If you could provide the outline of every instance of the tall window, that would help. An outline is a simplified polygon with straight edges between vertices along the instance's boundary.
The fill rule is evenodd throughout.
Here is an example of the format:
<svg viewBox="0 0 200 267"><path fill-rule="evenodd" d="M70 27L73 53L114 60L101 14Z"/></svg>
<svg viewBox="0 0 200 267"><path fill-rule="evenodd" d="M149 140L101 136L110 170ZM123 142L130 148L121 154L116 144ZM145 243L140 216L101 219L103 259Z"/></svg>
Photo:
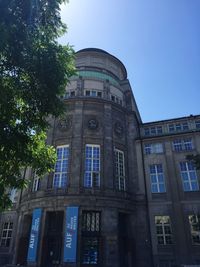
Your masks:
<svg viewBox="0 0 200 267"><path fill-rule="evenodd" d="M193 145L192 140L191 138L187 138L185 139L178 139L173 141L173 147L174 151L178 151L176 152L183 151L188 151L193 149Z"/></svg>
<svg viewBox="0 0 200 267"><path fill-rule="evenodd" d="M53 187L59 188L64 187L66 187L68 183L68 174L69 156L69 146L58 146L57 149L57 160L55 166L54 176L53 181Z"/></svg>
<svg viewBox="0 0 200 267"><path fill-rule="evenodd" d="M84 186L87 187L100 187L100 146L98 145L91 145L87 144L85 150L85 167L84 182Z"/></svg>
<svg viewBox="0 0 200 267"><path fill-rule="evenodd" d="M161 193L166 192L164 176L162 165L163 164L152 164L154 165L150 165L150 172L151 188L151 192L154 193Z"/></svg>
<svg viewBox="0 0 200 267"><path fill-rule="evenodd" d="M40 186L40 178L36 175L34 175L33 184L32 191L35 192L39 190Z"/></svg>
<svg viewBox="0 0 200 267"><path fill-rule="evenodd" d="M194 164L192 162L188 161L183 161L185 162L180 162L180 167L181 175L183 186L184 191L197 191L199 190L199 186L197 178L196 170Z"/></svg>
<svg viewBox="0 0 200 267"><path fill-rule="evenodd" d="M173 242L172 232L171 228L170 217L168 216L155 216L155 223L156 229L157 241L159 245L165 245L172 244Z"/></svg>
<svg viewBox="0 0 200 267"><path fill-rule="evenodd" d="M9 193L9 197L12 202L12 203L16 203L18 201L16 200L17 194L17 189L13 188L12 188Z"/></svg>
<svg viewBox="0 0 200 267"><path fill-rule="evenodd" d="M13 226L13 222L5 222L3 225L3 226L1 234L0 246L3 247L9 247L10 245L12 234Z"/></svg>
<svg viewBox="0 0 200 267"><path fill-rule="evenodd" d="M124 157L124 152L117 149L115 149L115 175L116 187L118 190L125 191L125 174Z"/></svg>
<svg viewBox="0 0 200 267"><path fill-rule="evenodd" d="M189 220L191 233L192 239L193 244L196 244L200 245L200 215L189 215Z"/></svg>
<svg viewBox="0 0 200 267"><path fill-rule="evenodd" d="M82 214L82 245L81 254L82 252L81 258L82 264L92 265L100 263L99 262L99 254L100 234L100 212L96 211L83 211Z"/></svg>
<svg viewBox="0 0 200 267"><path fill-rule="evenodd" d="M145 154L154 154L154 153L156 154L163 153L163 144L161 143L153 143L151 144L145 144L144 148L145 152Z"/></svg>

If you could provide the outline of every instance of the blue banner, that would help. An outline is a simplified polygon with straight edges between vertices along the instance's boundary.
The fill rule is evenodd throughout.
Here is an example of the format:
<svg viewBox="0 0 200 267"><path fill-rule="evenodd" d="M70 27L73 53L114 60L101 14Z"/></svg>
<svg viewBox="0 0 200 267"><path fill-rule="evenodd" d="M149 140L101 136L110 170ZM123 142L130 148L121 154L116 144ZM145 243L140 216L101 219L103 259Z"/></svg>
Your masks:
<svg viewBox="0 0 200 267"><path fill-rule="evenodd" d="M70 207L66 208L66 219L65 226L64 249L64 262L76 262L76 257L77 241L77 237L78 219L78 207Z"/></svg>
<svg viewBox="0 0 200 267"><path fill-rule="evenodd" d="M33 210L33 214L32 223L30 236L29 243L28 252L27 261L30 262L36 262L37 258L37 253L38 241L40 226L41 216L42 210L40 208Z"/></svg>

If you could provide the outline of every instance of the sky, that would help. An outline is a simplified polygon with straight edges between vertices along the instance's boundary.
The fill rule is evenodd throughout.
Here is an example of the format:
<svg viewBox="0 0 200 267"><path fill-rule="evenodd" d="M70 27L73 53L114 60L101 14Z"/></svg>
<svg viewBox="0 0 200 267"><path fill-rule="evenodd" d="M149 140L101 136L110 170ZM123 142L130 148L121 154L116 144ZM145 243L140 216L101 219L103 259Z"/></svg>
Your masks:
<svg viewBox="0 0 200 267"><path fill-rule="evenodd" d="M200 0L108 0L69 0L69 3L61 6L61 15L63 22L67 23L68 31L59 41L63 44L71 44L76 51L82 49L91 47L103 49L121 60L127 69L128 76L139 111L143 122L147 122L200 114Z"/></svg>

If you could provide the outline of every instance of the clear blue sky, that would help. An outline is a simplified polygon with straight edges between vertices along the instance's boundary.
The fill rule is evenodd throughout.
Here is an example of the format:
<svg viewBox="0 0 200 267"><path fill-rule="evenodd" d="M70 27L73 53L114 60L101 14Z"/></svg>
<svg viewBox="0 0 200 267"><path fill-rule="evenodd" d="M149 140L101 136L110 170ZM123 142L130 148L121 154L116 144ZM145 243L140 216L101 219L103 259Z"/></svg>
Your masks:
<svg viewBox="0 0 200 267"><path fill-rule="evenodd" d="M68 33L59 41L63 44L69 43L74 46L75 51L89 47L95 47L105 50L120 59L125 65L132 88L143 122L153 121L178 117L200 114L200 0L100 0L70 0L68 4L62 6L61 12L63 21L68 25Z"/></svg>

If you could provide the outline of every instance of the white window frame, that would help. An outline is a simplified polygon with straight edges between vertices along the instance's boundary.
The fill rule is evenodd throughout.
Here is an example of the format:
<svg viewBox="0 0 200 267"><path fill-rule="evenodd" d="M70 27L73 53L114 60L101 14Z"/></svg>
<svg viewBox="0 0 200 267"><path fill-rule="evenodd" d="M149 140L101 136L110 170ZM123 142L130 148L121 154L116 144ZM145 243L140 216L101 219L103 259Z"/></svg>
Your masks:
<svg viewBox="0 0 200 267"><path fill-rule="evenodd" d="M162 143L152 143L148 144L145 144L144 146L144 150L146 155L151 154L162 154L164 152L163 145Z"/></svg>
<svg viewBox="0 0 200 267"><path fill-rule="evenodd" d="M149 166L149 170L153 165L155 168L155 173L151 173L151 169L150 172L150 177L151 187L151 191L153 194L160 193L165 193L166 191L165 178L163 170L163 168L162 164L152 164ZM163 172L159 172L158 169L159 169L158 166L161 165L162 171ZM159 181L159 176L162 175L163 182ZM156 186L157 190L156 192L154 191L153 190L153 186ZM152 177L156 177L156 181L155 182L153 181ZM164 188L163 192L162 190L161 192L161 186L165 187Z"/></svg>
<svg viewBox="0 0 200 267"><path fill-rule="evenodd" d="M172 229L171 225L170 216L164 215L158 215L160 216L155 216L155 225L156 229L157 243L159 245L169 245L173 244L173 238ZM159 241L159 237L162 237L163 241L161 244ZM158 233L158 228L161 229L161 234L159 231ZM158 220L162 221L159 223L156 221ZM167 233L167 228L170 231L168 232ZM168 240L171 240L169 243Z"/></svg>
<svg viewBox="0 0 200 267"><path fill-rule="evenodd" d="M114 150L115 154L115 178L116 186L117 190L121 191L125 191L126 190L126 186L125 171L125 163L124 152L120 150L115 148ZM120 164L120 154L122 157L122 161Z"/></svg>
<svg viewBox="0 0 200 267"><path fill-rule="evenodd" d="M85 167L86 165L87 160L91 160L91 170L86 170L86 166L85 168L84 177L84 187L87 188L99 188L100 186L101 172L100 174L101 168L101 152L100 145L92 144L86 144L85 147ZM92 150L92 155L91 157L87 157L86 152L87 147L90 147ZM99 158L95 158L94 155L94 148L98 148L99 150ZM97 160L99 161L99 170L94 170L94 161ZM94 183L94 180L97 178L94 176L98 176L98 178L97 182ZM87 174L89 176L90 174L90 178L88 180Z"/></svg>
<svg viewBox="0 0 200 267"><path fill-rule="evenodd" d="M67 187L68 183L68 178L69 162L69 155L68 158L65 159L63 159L63 156L61 160L58 160L57 158L54 169L53 184L53 188L62 188ZM66 172L62 172L62 170L60 171L56 171L56 165L58 161L61 161L61 167L63 164L63 160L65 160L67 159L67 163L68 161ZM62 152L62 156L63 154L64 148L67 148L68 150L68 156L70 152L69 149L69 145L61 145L56 147L56 151L61 148L63 149ZM65 174L66 174L66 186L62 186L62 175ZM56 175L57 175L59 175L59 182L57 187L55 184Z"/></svg>
<svg viewBox="0 0 200 267"><path fill-rule="evenodd" d="M158 126L154 126L144 127L144 134L145 136L149 136L162 135L163 133L163 126L161 125L156 125Z"/></svg>
<svg viewBox="0 0 200 267"><path fill-rule="evenodd" d="M35 192L39 190L40 184L40 177L38 177L35 173L34 176L33 181L32 192Z"/></svg>
<svg viewBox="0 0 200 267"><path fill-rule="evenodd" d="M94 89L85 89L84 92L84 96L91 97L95 97L102 98L102 91ZM89 93L87 96L86 92L90 92ZM101 93L100 94L100 95L97 94Z"/></svg>
<svg viewBox="0 0 200 267"><path fill-rule="evenodd" d="M12 202L12 203L16 203L17 202L15 198L16 198L17 193L17 189L16 188L12 188L10 191L10 195L9 193L10 196L9 197Z"/></svg>
<svg viewBox="0 0 200 267"><path fill-rule="evenodd" d="M199 191L199 184L197 175L195 166L192 167L194 167L191 171L188 166L190 165L188 164L192 164L191 162L187 161L183 161L179 163L181 176L183 187L184 192L197 191ZM197 189L194 190L192 187L192 183L195 183L197 185ZM181 170L181 164L185 164L186 168L186 170ZM189 186L189 190L186 190L185 186L183 185L188 184ZM186 178L187 175L187 180Z"/></svg>
<svg viewBox="0 0 200 267"><path fill-rule="evenodd" d="M0 247L9 247L11 243L13 228L13 222L9 221L7 221L3 223L2 227L1 236L0 243ZM7 242L9 243L7 246Z"/></svg>
<svg viewBox="0 0 200 267"><path fill-rule="evenodd" d="M185 138L183 141L184 146L184 150L187 151L189 151L193 149L194 147L193 148L193 143L192 138Z"/></svg>
<svg viewBox="0 0 200 267"><path fill-rule="evenodd" d="M188 216L190 226L190 230L192 241L192 243L196 245L200 245L200 215L198 214L193 214ZM193 221L192 222L192 217L195 220Z"/></svg>
<svg viewBox="0 0 200 267"><path fill-rule="evenodd" d="M169 133L178 132L185 131L189 130L189 127L188 122L176 122L178 123L174 123L168 124L168 131Z"/></svg>
<svg viewBox="0 0 200 267"><path fill-rule="evenodd" d="M192 138L187 138L183 139L177 139L172 141L173 149L176 152L187 151L191 151L193 149L193 145Z"/></svg>

